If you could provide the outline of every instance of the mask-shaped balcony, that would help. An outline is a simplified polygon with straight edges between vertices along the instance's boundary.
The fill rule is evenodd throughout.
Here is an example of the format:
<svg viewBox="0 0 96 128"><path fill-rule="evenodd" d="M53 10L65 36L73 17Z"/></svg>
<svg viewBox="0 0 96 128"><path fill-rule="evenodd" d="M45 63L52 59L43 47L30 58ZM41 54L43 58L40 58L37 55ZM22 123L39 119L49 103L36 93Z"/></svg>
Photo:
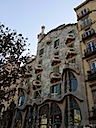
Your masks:
<svg viewBox="0 0 96 128"><path fill-rule="evenodd" d="M57 82L61 80L61 73L55 72L51 72L50 76L51 82L52 83L53 83Z"/></svg>
<svg viewBox="0 0 96 128"><path fill-rule="evenodd" d="M33 90L35 90L41 87L41 82L38 80L33 80L32 85L33 83Z"/></svg>
<svg viewBox="0 0 96 128"><path fill-rule="evenodd" d="M86 39L95 35L95 30L94 29L90 29L86 31L82 34L82 40L86 40Z"/></svg>
<svg viewBox="0 0 96 128"><path fill-rule="evenodd" d="M79 20L85 16L90 13L90 12L89 8L85 8L87 9L82 10L82 12L80 12L77 16L77 20Z"/></svg>
<svg viewBox="0 0 96 128"><path fill-rule="evenodd" d="M89 48L84 51L85 53L85 58L92 57L90 56L96 55L96 43L95 45Z"/></svg>
<svg viewBox="0 0 96 128"><path fill-rule="evenodd" d="M68 48L66 56L66 59L71 58L76 55L77 55L77 51L73 48Z"/></svg>
<svg viewBox="0 0 96 128"><path fill-rule="evenodd" d="M91 81L96 80L96 68L94 69L89 70L91 71L87 71L88 75L88 80Z"/></svg>
<svg viewBox="0 0 96 128"><path fill-rule="evenodd" d="M75 37L73 33L69 33L66 37L66 41L65 44L67 44L76 39L75 38Z"/></svg>
<svg viewBox="0 0 96 128"><path fill-rule="evenodd" d="M52 57L52 61L51 65L53 66L59 64L61 61L59 57L59 55L55 55L53 56Z"/></svg>
<svg viewBox="0 0 96 128"><path fill-rule="evenodd" d="M39 64L35 66L35 73L38 73L43 71L43 69L41 65Z"/></svg>

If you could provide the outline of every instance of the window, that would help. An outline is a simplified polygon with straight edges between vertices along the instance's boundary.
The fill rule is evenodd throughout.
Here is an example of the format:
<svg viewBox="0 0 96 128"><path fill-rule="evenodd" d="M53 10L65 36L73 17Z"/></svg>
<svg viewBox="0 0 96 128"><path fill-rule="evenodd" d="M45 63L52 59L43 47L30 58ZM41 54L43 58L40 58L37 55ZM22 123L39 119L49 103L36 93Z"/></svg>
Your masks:
<svg viewBox="0 0 96 128"><path fill-rule="evenodd" d="M88 9L83 9L81 12L82 15L86 14L88 11Z"/></svg>
<svg viewBox="0 0 96 128"><path fill-rule="evenodd" d="M65 72L65 88L64 86L65 90L65 94L67 92L75 92L77 88L77 80L73 73L69 72L71 71L66 71L68 72Z"/></svg>
<svg viewBox="0 0 96 128"><path fill-rule="evenodd" d="M42 64L42 60L43 59L39 60L38 64Z"/></svg>
<svg viewBox="0 0 96 128"><path fill-rule="evenodd" d="M56 47L59 46L59 39L55 41L54 44L54 48L58 48Z"/></svg>
<svg viewBox="0 0 96 128"><path fill-rule="evenodd" d="M55 55L59 55L59 51L55 53L53 54Z"/></svg>
<svg viewBox="0 0 96 128"><path fill-rule="evenodd" d="M91 63L91 68L96 72L96 60Z"/></svg>
<svg viewBox="0 0 96 128"><path fill-rule="evenodd" d="M35 91L34 94L34 98L40 98L41 96L41 90L37 90L39 91Z"/></svg>
<svg viewBox="0 0 96 128"><path fill-rule="evenodd" d="M77 60L73 59L68 62L70 63L75 63L75 61Z"/></svg>
<svg viewBox="0 0 96 128"><path fill-rule="evenodd" d="M73 42L72 44L68 45L68 47L73 48L74 46Z"/></svg>
<svg viewBox="0 0 96 128"><path fill-rule="evenodd" d="M57 66L53 68L53 72L59 72L59 66Z"/></svg>
<svg viewBox="0 0 96 128"><path fill-rule="evenodd" d="M65 118L64 116L65 120L65 124L66 128L70 128L68 127L72 128L76 128L75 127L77 128L79 125L80 127L80 125L82 118L80 108L76 100L71 96L66 98L65 109ZM69 113L70 115L71 116L68 115Z"/></svg>
<svg viewBox="0 0 96 128"><path fill-rule="evenodd" d="M85 18L82 22L82 25L85 26L89 24L90 22L91 24L91 20L89 18Z"/></svg>
<svg viewBox="0 0 96 128"><path fill-rule="evenodd" d="M59 84L61 83L57 84L53 86L51 86L50 91L52 93L62 94L61 93L61 84Z"/></svg>
<svg viewBox="0 0 96 128"><path fill-rule="evenodd" d="M95 50L96 49L95 44L94 42L90 42L89 44L88 42L88 51L91 52Z"/></svg>
<svg viewBox="0 0 96 128"><path fill-rule="evenodd" d="M40 50L39 55L42 56L44 52L44 48Z"/></svg>
<svg viewBox="0 0 96 128"><path fill-rule="evenodd" d="M41 74L40 74L38 75L37 76L37 80L41 81Z"/></svg>
<svg viewBox="0 0 96 128"><path fill-rule="evenodd" d="M22 106L24 102L25 98L24 92L22 90L19 94L18 105L18 106Z"/></svg>

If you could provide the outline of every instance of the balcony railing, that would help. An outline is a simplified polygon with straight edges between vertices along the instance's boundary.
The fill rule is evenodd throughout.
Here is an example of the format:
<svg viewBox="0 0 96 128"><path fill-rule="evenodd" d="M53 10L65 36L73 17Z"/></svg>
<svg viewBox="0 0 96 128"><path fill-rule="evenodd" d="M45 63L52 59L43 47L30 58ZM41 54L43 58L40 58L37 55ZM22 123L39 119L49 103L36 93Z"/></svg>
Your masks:
<svg viewBox="0 0 96 128"><path fill-rule="evenodd" d="M41 87L41 82L38 80L33 80L32 85L33 83L33 90L37 89Z"/></svg>
<svg viewBox="0 0 96 128"><path fill-rule="evenodd" d="M53 56L52 57L52 61L51 65L53 66L61 62L60 57L59 59L59 55L55 55Z"/></svg>
<svg viewBox="0 0 96 128"><path fill-rule="evenodd" d="M90 20L89 18L87 21L81 24L81 29L82 29L87 26L91 24L92 22L91 18Z"/></svg>
<svg viewBox="0 0 96 128"><path fill-rule="evenodd" d="M50 74L51 83L54 83L61 80L61 73L53 72Z"/></svg>
<svg viewBox="0 0 96 128"><path fill-rule="evenodd" d="M96 80L96 68L94 69L89 70L91 71L87 71L88 75L88 80L91 81Z"/></svg>
<svg viewBox="0 0 96 128"><path fill-rule="evenodd" d="M43 71L43 69L41 65L39 64L35 66L35 73L39 73L39 72Z"/></svg>
<svg viewBox="0 0 96 128"><path fill-rule="evenodd" d="M75 37L73 33L69 33L66 37L66 43L65 41L66 44L71 42L71 41L75 40Z"/></svg>
<svg viewBox="0 0 96 128"><path fill-rule="evenodd" d="M83 52L85 52L85 58L87 58L91 56L96 55L96 44L95 46L92 46Z"/></svg>
<svg viewBox="0 0 96 128"><path fill-rule="evenodd" d="M81 12L77 15L78 20L82 18L86 15L90 13L90 12L89 8L87 8ZM83 13L82 14L82 12L83 12Z"/></svg>
<svg viewBox="0 0 96 128"><path fill-rule="evenodd" d="M93 36L95 34L95 30L94 29L90 29L83 34L82 35L82 40L84 40L88 38L89 37Z"/></svg>
<svg viewBox="0 0 96 128"><path fill-rule="evenodd" d="M75 55L77 55L77 50L76 52L75 48L68 48L67 50L66 59L67 59Z"/></svg>

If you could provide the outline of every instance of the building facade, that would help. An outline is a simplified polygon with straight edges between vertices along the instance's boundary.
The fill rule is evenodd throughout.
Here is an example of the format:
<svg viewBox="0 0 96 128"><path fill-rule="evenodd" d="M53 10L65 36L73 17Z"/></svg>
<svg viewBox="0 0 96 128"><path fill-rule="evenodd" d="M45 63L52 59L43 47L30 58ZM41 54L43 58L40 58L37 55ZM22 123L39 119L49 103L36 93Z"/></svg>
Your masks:
<svg viewBox="0 0 96 128"><path fill-rule="evenodd" d="M42 26L42 30L38 37L38 41L37 52L36 56L32 56L28 62L23 68L26 75L23 80L22 80L18 89L19 93L18 102L16 107L16 111L13 119L12 128L90 128L88 127L95 128L96 126L96 68L96 42L95 44L96 39L95 35L96 29L96 0L87 0L81 4L77 7L75 9L77 16L77 24L70 24L58 26L57 28L53 29L46 34L44 32L45 26Z"/></svg>
<svg viewBox="0 0 96 128"><path fill-rule="evenodd" d="M89 119L89 123L92 124L96 125L96 0L87 0L81 4L76 8L75 9L77 16L78 29L80 38L80 42L82 55L82 59L84 71L85 80L85 84L87 96L88 111Z"/></svg>

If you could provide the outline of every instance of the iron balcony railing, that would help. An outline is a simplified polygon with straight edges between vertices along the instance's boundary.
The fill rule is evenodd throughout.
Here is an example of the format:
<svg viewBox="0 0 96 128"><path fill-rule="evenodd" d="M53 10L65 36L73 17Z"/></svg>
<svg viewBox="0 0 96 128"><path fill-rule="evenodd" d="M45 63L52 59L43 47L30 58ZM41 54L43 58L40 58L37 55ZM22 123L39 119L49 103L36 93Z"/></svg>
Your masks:
<svg viewBox="0 0 96 128"><path fill-rule="evenodd" d="M96 43L95 45L90 47L91 48L87 48L84 52L85 52L84 55L85 53L85 58L95 55L96 55Z"/></svg>

